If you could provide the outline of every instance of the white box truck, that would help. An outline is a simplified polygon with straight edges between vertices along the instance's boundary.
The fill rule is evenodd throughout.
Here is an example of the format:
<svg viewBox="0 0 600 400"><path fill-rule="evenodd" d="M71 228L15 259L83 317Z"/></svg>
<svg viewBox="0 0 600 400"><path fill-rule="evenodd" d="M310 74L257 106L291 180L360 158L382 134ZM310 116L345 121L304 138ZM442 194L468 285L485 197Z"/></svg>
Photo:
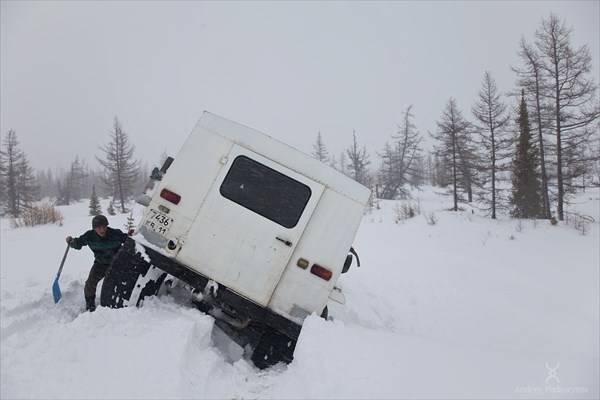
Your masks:
<svg viewBox="0 0 600 400"><path fill-rule="evenodd" d="M328 301L346 302L340 289L335 286L340 274L348 269L353 257L349 253L371 191L327 165L262 133L205 111L174 160L169 158L160 171L154 170L145 193L137 201L147 207L135 236L128 239L112 263L102 287L101 305L111 307L139 306L145 297L164 291L187 294L197 307L213 316L229 334L248 338L252 348L251 359L257 367L264 368L281 361L290 362L304 319L311 314L326 315Z"/></svg>

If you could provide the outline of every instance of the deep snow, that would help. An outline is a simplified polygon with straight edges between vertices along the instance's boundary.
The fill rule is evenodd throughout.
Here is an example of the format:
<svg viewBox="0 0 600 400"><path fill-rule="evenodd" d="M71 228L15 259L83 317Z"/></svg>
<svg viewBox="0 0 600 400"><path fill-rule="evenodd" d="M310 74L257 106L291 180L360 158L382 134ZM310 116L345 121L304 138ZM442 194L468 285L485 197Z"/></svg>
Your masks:
<svg viewBox="0 0 600 400"><path fill-rule="evenodd" d="M586 236L563 223L553 227L546 221L517 221L503 217L495 221L467 211L449 212L449 199L425 189L410 201L420 205L422 215L398 224L394 222L394 201L379 201L380 208L366 213L354 243L363 264L339 278L348 302L345 306L330 302L330 321L312 315L306 320L296 348L294 363L260 371L244 358L235 357L213 334L213 318L183 306L169 296L150 299L142 307L117 310L99 308L92 314L83 312L83 285L93 259L89 248L69 252L60 282L64 298L55 306L50 289L66 246L63 238L82 234L91 225L86 202L61 208L65 224L12 229L8 219L1 220L0 316L1 321L0 394L1 399L22 398L158 398L294 398L345 399L358 398L599 398L599 343L600 191L587 191L570 210L594 217ZM111 226L124 229L127 215L109 217ZM434 213L438 223L429 226L424 214ZM142 210L136 205L134 215L139 222Z"/></svg>

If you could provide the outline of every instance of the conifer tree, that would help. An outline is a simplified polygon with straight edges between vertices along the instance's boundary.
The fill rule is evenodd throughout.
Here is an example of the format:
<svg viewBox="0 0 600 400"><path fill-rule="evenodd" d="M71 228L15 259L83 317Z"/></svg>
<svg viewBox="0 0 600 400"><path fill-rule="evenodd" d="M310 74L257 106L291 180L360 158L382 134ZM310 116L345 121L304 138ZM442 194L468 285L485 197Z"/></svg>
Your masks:
<svg viewBox="0 0 600 400"><path fill-rule="evenodd" d="M340 153L338 165L337 169L343 174L349 176L348 166L346 154L346 151L343 151Z"/></svg>
<svg viewBox="0 0 600 400"><path fill-rule="evenodd" d="M592 59L588 45L577 48L571 44L572 29L554 13L543 20L541 26L536 32L536 43L541 59L541 71L547 78L546 85L543 89L543 96L548 100L547 105L551 111L552 131L555 146L556 158L557 210L558 220L564 220L564 205L567 195L577 189L571 183L585 171L579 168L571 168L576 159L586 163L596 162L597 158L590 160L581 159L585 152L581 151L590 145L589 140L600 117L600 104L597 97L598 87L592 73Z"/></svg>
<svg viewBox="0 0 600 400"><path fill-rule="evenodd" d="M437 123L437 131L430 135L439 143L434 146L435 154L439 158L440 168L442 168L445 176L442 182L446 186L452 186L453 206L452 211L458 211L459 195L459 189L461 188L466 191L471 202L472 190L472 186L474 181L472 169L476 163L473 152L468 144L469 140L469 130L470 124L463 116L458 107L456 100L451 97L447 102L440 118Z"/></svg>
<svg viewBox="0 0 600 400"><path fill-rule="evenodd" d="M541 68L542 62L541 56L534 46L528 43L525 38L521 38L518 55L522 59L524 67L520 68L512 68L518 74L518 85L524 89L532 100L531 104L533 105L531 115L532 131L535 131L537 136L537 146L539 154L542 204L541 218L550 219L551 215L551 211L549 189L549 177L546 166L548 163L545 149L548 145L544 132L548 129L547 123L544 118L543 114L547 112L542 94L543 88L548 86L547 79Z"/></svg>
<svg viewBox="0 0 600 400"><path fill-rule="evenodd" d="M514 206L511 213L514 218L536 218L542 215L543 206L541 192L541 185L540 178L538 174L539 160L536 147L532 137L524 91L522 91L518 117L516 121L519 129L519 139L517 145L514 161L512 183L513 187L509 202Z"/></svg>
<svg viewBox="0 0 600 400"><path fill-rule="evenodd" d="M384 199L395 199L399 186L396 179L396 170L395 165L396 158L392 147L389 142L385 142L383 150L377 154L381 159L381 163L378 174L378 182L377 197ZM381 186L381 191L379 191L379 186Z"/></svg>
<svg viewBox="0 0 600 400"><path fill-rule="evenodd" d="M114 118L114 130L111 134L111 141L106 145L101 147L107 158L103 159L96 157L98 161L104 169L103 181L107 188L112 189L113 199L119 200L119 204L122 213L127 212L125 205L128 199L131 198L135 191L139 173L139 161L135 160L133 154L134 154L135 146L129 142L128 136L122 127L117 117Z"/></svg>
<svg viewBox="0 0 600 400"><path fill-rule="evenodd" d="M496 219L496 211L501 207L502 199L500 195L501 187L500 183L503 170L510 156L509 149L513 146L506 130L510 117L503 102L495 81L490 72L486 70L478 96L472 108L472 112L477 121L477 128L481 141L480 151L482 164L480 170L485 189L482 193L483 204L487 204L492 219Z"/></svg>
<svg viewBox="0 0 600 400"><path fill-rule="evenodd" d="M324 163L328 163L329 161L329 153L323 141L322 136L320 131L319 130L318 135L315 143L313 146L313 152L312 154L314 158Z"/></svg>
<svg viewBox="0 0 600 400"><path fill-rule="evenodd" d="M88 175L85 171L85 161L79 159L79 156L76 156L75 160L71 164L69 175L70 189L70 193L71 199L75 201L79 201L86 196L83 195L83 189L87 179Z"/></svg>
<svg viewBox="0 0 600 400"><path fill-rule="evenodd" d="M392 136L393 140L393 144L386 143L382 152L377 154L382 158L382 164L378 176L381 187L381 198L386 199L394 199L398 197L404 198L409 197L409 192L403 187L407 184L411 184L419 181L422 172L417 166L417 160L420 156L422 151L420 146L421 138L416 126L413 121L415 116L412 113L412 105L409 105L403 113L402 124L398 126L397 134Z"/></svg>
<svg viewBox="0 0 600 400"><path fill-rule="evenodd" d="M348 168L350 171L351 178L365 186L370 187L370 177L368 169L370 162L365 146L361 149L359 148L356 137L355 131L353 131L353 144L346 150L346 154L349 160Z"/></svg>
<svg viewBox="0 0 600 400"><path fill-rule="evenodd" d="M70 205L73 201L77 202L81 200L83 196L82 194L83 186L85 185L88 175L85 171L85 161L80 161L77 155L75 159L71 164L70 169L66 174L63 180L58 183L57 193L58 191L57 202L58 205Z"/></svg>
<svg viewBox="0 0 600 400"><path fill-rule="evenodd" d="M92 192L89 204L89 215L91 216L95 216L101 214L101 207L100 202L95 190L95 185L93 185L92 188Z"/></svg>
<svg viewBox="0 0 600 400"><path fill-rule="evenodd" d="M114 206L113 201L111 200L108 207L107 208L107 213L112 216L116 215L116 212Z"/></svg>
<svg viewBox="0 0 600 400"><path fill-rule="evenodd" d="M0 212L2 215L7 214L14 218L18 218L30 205L34 201L37 196L39 188L31 167L25 153L19 148L19 144L15 130L10 130L7 134L3 146L4 150L0 151Z"/></svg>
<svg viewBox="0 0 600 400"><path fill-rule="evenodd" d="M133 216L133 210L129 215L127 219L126 223L124 226L127 231L128 231L135 228L134 221L135 223L135 220Z"/></svg>

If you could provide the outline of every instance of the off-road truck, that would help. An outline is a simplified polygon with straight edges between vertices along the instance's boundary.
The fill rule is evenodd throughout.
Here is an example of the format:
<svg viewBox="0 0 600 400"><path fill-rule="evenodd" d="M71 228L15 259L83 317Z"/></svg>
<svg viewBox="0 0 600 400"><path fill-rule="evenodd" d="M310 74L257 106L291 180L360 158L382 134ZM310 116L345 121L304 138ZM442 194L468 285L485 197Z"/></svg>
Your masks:
<svg viewBox="0 0 600 400"><path fill-rule="evenodd" d="M160 170L154 170L144 193L137 201L146 207L136 234L128 239L113 261L102 286L101 305L111 307L140 306L144 298L166 290L175 293L186 293L198 308L215 317L217 323L232 336L247 338L253 350L250 357L257 367L264 368L281 361L290 362L304 319L312 313L326 317L328 301L346 302L336 283L341 273L346 271L352 261L350 250L371 191L327 165L262 133L205 111L174 160L169 157Z"/></svg>

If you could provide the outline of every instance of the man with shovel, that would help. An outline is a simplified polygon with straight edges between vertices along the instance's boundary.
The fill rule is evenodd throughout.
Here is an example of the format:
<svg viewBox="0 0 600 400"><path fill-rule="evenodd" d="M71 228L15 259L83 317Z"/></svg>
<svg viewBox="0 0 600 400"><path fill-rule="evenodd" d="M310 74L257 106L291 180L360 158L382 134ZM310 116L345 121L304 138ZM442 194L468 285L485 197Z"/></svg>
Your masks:
<svg viewBox="0 0 600 400"><path fill-rule="evenodd" d="M84 246L88 246L94 252L94 263L90 271L87 281L85 282L84 293L86 305L86 310L93 312L96 307L95 302L96 288L100 280L104 278L113 258L126 240L128 236L133 236L134 230L130 229L127 234L118 229L108 227L108 219L103 215L98 215L92 218L92 229L77 238L70 236L66 236L66 241L70 247L79 250Z"/></svg>

